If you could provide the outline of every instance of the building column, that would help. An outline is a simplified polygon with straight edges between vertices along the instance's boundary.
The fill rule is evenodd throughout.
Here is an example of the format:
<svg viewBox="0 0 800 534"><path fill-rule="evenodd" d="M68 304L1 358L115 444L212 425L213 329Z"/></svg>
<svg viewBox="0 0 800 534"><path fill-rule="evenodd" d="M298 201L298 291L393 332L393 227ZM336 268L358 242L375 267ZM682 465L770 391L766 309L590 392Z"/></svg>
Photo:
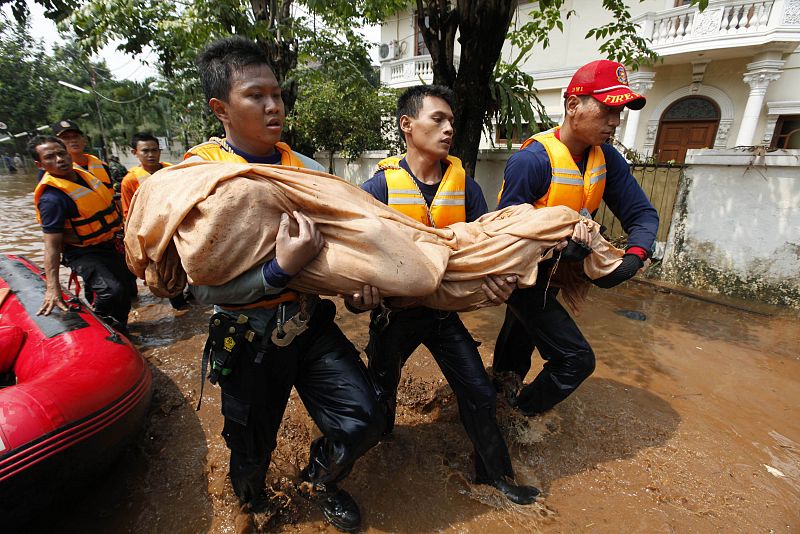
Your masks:
<svg viewBox="0 0 800 534"><path fill-rule="evenodd" d="M756 139L756 130L769 84L780 77L784 62L781 58L781 52L768 52L761 55L761 58L747 65L747 71L743 77L744 82L750 86L750 90L739 131L736 139L735 146L752 146L760 140Z"/></svg>
<svg viewBox="0 0 800 534"><path fill-rule="evenodd" d="M641 115L641 110L636 110L628 109L625 124L625 128L622 143L626 148L631 149L635 148L636 135L638 128ZM629 76L630 86L636 92L643 95L654 86L655 72L643 71L637 71Z"/></svg>

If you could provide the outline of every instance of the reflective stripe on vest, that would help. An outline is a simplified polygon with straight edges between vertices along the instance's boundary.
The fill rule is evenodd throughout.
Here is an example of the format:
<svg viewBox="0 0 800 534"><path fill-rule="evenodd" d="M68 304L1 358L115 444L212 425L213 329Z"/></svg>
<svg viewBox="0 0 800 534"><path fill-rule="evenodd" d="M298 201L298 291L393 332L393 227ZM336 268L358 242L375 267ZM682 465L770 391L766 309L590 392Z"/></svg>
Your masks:
<svg viewBox="0 0 800 534"><path fill-rule="evenodd" d="M576 211L586 208L589 212L594 213L598 208L602 200L605 186L606 166L604 155L600 146L593 146L590 150L585 173L582 175L568 149L555 135L559 127L537 134L525 141L520 150L525 148L535 141L542 144L547 152L552 170L551 182L547 192L533 203L535 207L566 206Z"/></svg>
<svg viewBox="0 0 800 534"><path fill-rule="evenodd" d="M208 142L195 146L185 153L184 160L194 156L198 156L205 160L210 161L248 163L245 159L232 151L226 143L224 138L211 138ZM274 146L281 153L281 165L299 167L303 168L304 166L302 162L294 153L286 143L279 142Z"/></svg>
<svg viewBox="0 0 800 534"><path fill-rule="evenodd" d="M440 183L436 194L429 209L422 194L414 180L406 170L398 165L404 156L394 156L382 160L378 165L378 171L383 170L386 178L388 197L387 205L399 211L428 226L441 228L457 222L466 222L466 211L465 188L466 175L460 160L452 156L447 157L449 165Z"/></svg>
<svg viewBox="0 0 800 534"><path fill-rule="evenodd" d="M140 186L146 178L152 175L141 166L137 166L132 168L128 171L128 175L132 177L135 181L137 185L136 187ZM160 162L161 168L165 168L173 164L165 162Z"/></svg>
<svg viewBox="0 0 800 534"><path fill-rule="evenodd" d="M106 170L104 162L98 158L90 154L85 154L88 160L87 169L85 169L76 163L74 163L73 167L83 171L89 170L87 171L92 174L102 181L108 187L112 187L112 181Z"/></svg>
<svg viewBox="0 0 800 534"><path fill-rule="evenodd" d="M69 180L57 178L46 172L33 193L37 219L41 224L41 217L38 206L39 199L47 186L52 187L66 193L76 204L79 215L75 218L65 220L64 237L66 243L76 246L86 246L101 243L112 239L119 230L122 220L113 200L113 192L104 185L99 178L81 169L73 169L85 181L89 188L83 186Z"/></svg>

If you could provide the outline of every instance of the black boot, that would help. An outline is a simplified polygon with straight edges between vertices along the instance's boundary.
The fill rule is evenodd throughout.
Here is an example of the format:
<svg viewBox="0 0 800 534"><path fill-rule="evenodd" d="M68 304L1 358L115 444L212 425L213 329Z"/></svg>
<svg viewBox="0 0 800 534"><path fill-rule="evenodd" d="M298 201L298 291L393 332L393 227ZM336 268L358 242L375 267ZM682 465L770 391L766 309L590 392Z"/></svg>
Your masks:
<svg viewBox="0 0 800 534"><path fill-rule="evenodd" d="M513 480L507 477L502 477L494 480L480 479L475 480L479 484L484 484L492 486L497 489L507 497L511 501L517 504L523 505L532 504L541 493L536 487L516 484Z"/></svg>
<svg viewBox="0 0 800 534"><path fill-rule="evenodd" d="M308 474L308 468L304 468L300 475L301 480L311 485L310 497L315 500L327 521L341 532L354 532L360 529L361 522L360 511L357 504L349 494L332 483L325 484L312 482Z"/></svg>
<svg viewBox="0 0 800 534"><path fill-rule="evenodd" d="M269 460L248 458L246 454L231 451L229 476L233 490L242 505L244 504L264 499L265 483L266 474Z"/></svg>
<svg viewBox="0 0 800 534"><path fill-rule="evenodd" d="M183 293L182 293L174 297L170 297L169 300L171 307L176 310L184 310L189 308L189 305Z"/></svg>
<svg viewBox="0 0 800 534"><path fill-rule="evenodd" d="M317 503L326 519L330 523L336 528L343 532L355 532L360 528L361 522L361 518L360 511L357 504L351 496L345 491L334 486L328 485L324 491L316 491L316 497Z"/></svg>

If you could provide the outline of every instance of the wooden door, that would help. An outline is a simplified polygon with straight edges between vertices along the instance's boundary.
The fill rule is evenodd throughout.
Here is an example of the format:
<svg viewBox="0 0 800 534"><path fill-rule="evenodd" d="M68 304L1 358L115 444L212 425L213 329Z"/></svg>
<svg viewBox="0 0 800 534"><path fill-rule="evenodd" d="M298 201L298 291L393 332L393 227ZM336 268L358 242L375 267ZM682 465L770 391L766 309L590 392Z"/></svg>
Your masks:
<svg viewBox="0 0 800 534"><path fill-rule="evenodd" d="M713 148L718 121L687 121L685 122L662 122L659 129L656 147L657 162L662 163L672 161L679 163L684 163L687 150L697 148Z"/></svg>

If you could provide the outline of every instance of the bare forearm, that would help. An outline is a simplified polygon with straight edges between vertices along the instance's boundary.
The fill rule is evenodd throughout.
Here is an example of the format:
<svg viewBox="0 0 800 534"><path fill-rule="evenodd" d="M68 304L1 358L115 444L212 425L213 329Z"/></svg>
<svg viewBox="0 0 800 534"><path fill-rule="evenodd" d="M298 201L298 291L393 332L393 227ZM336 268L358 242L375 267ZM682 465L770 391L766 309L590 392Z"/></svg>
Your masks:
<svg viewBox="0 0 800 534"><path fill-rule="evenodd" d="M67 307L63 299L59 278L60 260L61 252L63 244L63 234L44 234L45 254L45 258L44 262L46 279L46 289L43 303L36 315L47 315L56 307L66 312Z"/></svg>
<svg viewBox="0 0 800 534"><path fill-rule="evenodd" d="M61 252L63 241L63 234L45 234L45 250L44 267L48 288L60 289L59 273L60 267Z"/></svg>

